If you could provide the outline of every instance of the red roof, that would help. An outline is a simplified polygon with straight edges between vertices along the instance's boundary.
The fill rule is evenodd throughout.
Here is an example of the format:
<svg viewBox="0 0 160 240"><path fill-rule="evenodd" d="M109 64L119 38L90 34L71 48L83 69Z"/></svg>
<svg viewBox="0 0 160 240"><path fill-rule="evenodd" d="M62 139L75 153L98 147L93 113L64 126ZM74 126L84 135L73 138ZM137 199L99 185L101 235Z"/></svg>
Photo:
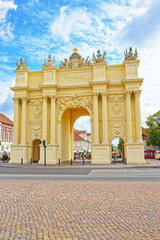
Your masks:
<svg viewBox="0 0 160 240"><path fill-rule="evenodd" d="M0 115L0 122L13 125L13 121L11 120L3 114L1 112Z"/></svg>
<svg viewBox="0 0 160 240"><path fill-rule="evenodd" d="M74 141L86 141L79 135L78 134L79 131L75 129L74 130Z"/></svg>
<svg viewBox="0 0 160 240"><path fill-rule="evenodd" d="M143 140L147 140L148 138L148 136L147 136L144 128L142 126L142 138Z"/></svg>
<svg viewBox="0 0 160 240"><path fill-rule="evenodd" d="M87 131L85 130L77 130L76 128L77 133L79 134L83 133L87 133Z"/></svg>

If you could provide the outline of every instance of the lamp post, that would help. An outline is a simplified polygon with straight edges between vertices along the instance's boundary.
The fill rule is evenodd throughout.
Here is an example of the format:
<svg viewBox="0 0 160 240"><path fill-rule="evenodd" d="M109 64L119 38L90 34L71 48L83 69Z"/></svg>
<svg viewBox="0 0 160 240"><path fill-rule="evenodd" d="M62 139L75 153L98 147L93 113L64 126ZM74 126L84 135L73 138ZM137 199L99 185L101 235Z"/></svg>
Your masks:
<svg viewBox="0 0 160 240"><path fill-rule="evenodd" d="M46 166L46 150L47 146L46 145L46 140L43 140L44 152L44 166Z"/></svg>

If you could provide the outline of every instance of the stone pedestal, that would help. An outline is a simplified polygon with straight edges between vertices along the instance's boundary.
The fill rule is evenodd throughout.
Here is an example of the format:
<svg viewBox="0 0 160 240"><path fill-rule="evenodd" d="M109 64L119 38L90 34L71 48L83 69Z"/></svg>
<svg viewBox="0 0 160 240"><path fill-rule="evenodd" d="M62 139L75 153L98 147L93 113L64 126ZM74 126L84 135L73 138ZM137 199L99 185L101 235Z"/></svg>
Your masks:
<svg viewBox="0 0 160 240"><path fill-rule="evenodd" d="M29 157L29 149L28 145L24 145L20 144L18 145L13 145L11 146L11 150L10 163L19 163L17 164L21 163L21 158L23 158L23 163L28 163L30 162Z"/></svg>
<svg viewBox="0 0 160 240"><path fill-rule="evenodd" d="M92 144L92 164L111 164L110 153L110 145L108 144Z"/></svg>
<svg viewBox="0 0 160 240"><path fill-rule="evenodd" d="M58 163L58 159L57 155L58 145L56 144L48 144L46 150L46 164L56 164ZM44 146L42 145L40 145L40 159L39 163L42 164L44 164Z"/></svg>
<svg viewBox="0 0 160 240"><path fill-rule="evenodd" d="M144 164L147 162L144 159L144 143L142 142L137 142L133 143L126 143L125 145L126 153L125 155L127 160L127 164Z"/></svg>

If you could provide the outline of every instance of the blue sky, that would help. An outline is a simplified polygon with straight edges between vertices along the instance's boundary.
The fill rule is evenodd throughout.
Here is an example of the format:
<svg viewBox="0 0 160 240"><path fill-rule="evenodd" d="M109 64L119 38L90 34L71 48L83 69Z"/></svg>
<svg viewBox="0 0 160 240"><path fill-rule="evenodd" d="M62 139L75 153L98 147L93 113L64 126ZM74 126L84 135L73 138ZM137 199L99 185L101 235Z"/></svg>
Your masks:
<svg viewBox="0 0 160 240"><path fill-rule="evenodd" d="M51 0L0 0L0 97L0 111L13 120L13 109L14 107L12 99L13 94L9 87L14 86L14 80L15 76L13 71L16 67L16 62L22 57L27 59L29 70L41 70L44 58L50 54L56 58L56 65L59 66L60 61L71 55L74 45L79 49L79 53L84 57L90 56L99 49L107 52L107 64L121 64L124 58L123 53L126 48L132 47L138 49L139 58L141 61L139 69L139 76L144 78L142 89L141 101L142 117L142 125L145 126L146 118L160 109L160 18L159 12L160 8L160 0L112 0L108 1L90 0L76 0L72 1L66 0L57 1ZM81 118L76 122L76 127L80 129L85 128L89 129L90 122Z"/></svg>

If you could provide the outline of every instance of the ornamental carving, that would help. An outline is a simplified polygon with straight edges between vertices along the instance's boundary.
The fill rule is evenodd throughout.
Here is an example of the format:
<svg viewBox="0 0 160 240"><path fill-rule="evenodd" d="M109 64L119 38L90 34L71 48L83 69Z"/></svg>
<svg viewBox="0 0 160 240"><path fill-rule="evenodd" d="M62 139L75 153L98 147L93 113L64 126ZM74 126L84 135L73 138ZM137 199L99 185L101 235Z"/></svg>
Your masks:
<svg viewBox="0 0 160 240"><path fill-rule="evenodd" d="M48 57L48 58L47 62L45 57L44 60L43 68L44 67L51 67L55 66L55 57L53 57L53 60L50 54Z"/></svg>
<svg viewBox="0 0 160 240"><path fill-rule="evenodd" d="M110 130L109 134L110 142L115 138L118 137L122 138L125 142L126 140L126 134L125 127L125 123L122 121L118 122L120 121L113 121L115 122L111 122L110 125Z"/></svg>
<svg viewBox="0 0 160 240"><path fill-rule="evenodd" d="M58 115L66 109L67 107L72 108L83 107L89 109L92 113L92 97L71 97L73 98L68 98L58 99L57 102L57 111Z"/></svg>
<svg viewBox="0 0 160 240"><path fill-rule="evenodd" d="M25 57L25 61L23 63L23 58L21 58L19 63L19 61L17 61L16 66L17 66L16 70L28 70L27 65L28 67L28 64Z"/></svg>
<svg viewBox="0 0 160 240"><path fill-rule="evenodd" d="M107 53L103 52L103 57L102 54L101 55L100 50L97 51L97 56L95 56L94 52L93 55L92 59L93 63L99 63L106 62L106 54Z"/></svg>
<svg viewBox="0 0 160 240"><path fill-rule="evenodd" d="M87 67L92 65L89 59L89 55L86 59L82 58L82 56L78 53L78 49L76 48L74 48L73 51L72 55L69 57L69 61L66 57L62 63L61 61L60 68L61 69L65 69L76 68L80 68Z"/></svg>
<svg viewBox="0 0 160 240"><path fill-rule="evenodd" d="M41 107L40 106L36 106L35 108L34 106L33 112L34 118L37 120L41 119Z"/></svg>
<svg viewBox="0 0 160 240"><path fill-rule="evenodd" d="M120 114L122 108L120 104L118 102L114 102L116 103L113 103L112 108L113 114L117 116Z"/></svg>
<svg viewBox="0 0 160 240"><path fill-rule="evenodd" d="M34 140L36 138L40 139L40 141L42 137L41 130L41 126L37 125L33 125L35 126L30 126L30 130L29 137L30 142Z"/></svg>
<svg viewBox="0 0 160 240"><path fill-rule="evenodd" d="M129 60L128 61L132 60L136 60L138 58L138 54L137 49L135 49L135 53L133 53L132 49L130 46L129 51L129 53L126 48L126 51L124 53L125 58L124 59L125 61Z"/></svg>

